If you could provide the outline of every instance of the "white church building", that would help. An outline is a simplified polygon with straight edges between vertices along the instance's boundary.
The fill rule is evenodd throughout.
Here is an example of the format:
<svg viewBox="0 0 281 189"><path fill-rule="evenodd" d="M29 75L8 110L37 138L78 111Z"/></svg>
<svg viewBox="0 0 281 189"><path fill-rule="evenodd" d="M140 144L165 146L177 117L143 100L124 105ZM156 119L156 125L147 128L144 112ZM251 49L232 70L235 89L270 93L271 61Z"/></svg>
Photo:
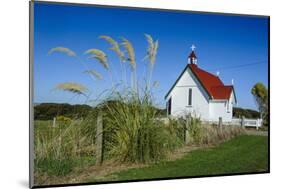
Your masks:
<svg viewBox="0 0 281 189"><path fill-rule="evenodd" d="M193 44L192 51L188 58L188 63L166 95L165 96L167 107L167 111L168 115L175 117L180 117L188 114L192 114L194 116L199 117L204 121L218 121L221 116L223 122L229 122L232 120L233 112L233 106L238 102L235 95L233 83L230 85L225 85L221 80L218 75L212 74L200 68L197 64L197 58L194 50L195 48Z"/></svg>

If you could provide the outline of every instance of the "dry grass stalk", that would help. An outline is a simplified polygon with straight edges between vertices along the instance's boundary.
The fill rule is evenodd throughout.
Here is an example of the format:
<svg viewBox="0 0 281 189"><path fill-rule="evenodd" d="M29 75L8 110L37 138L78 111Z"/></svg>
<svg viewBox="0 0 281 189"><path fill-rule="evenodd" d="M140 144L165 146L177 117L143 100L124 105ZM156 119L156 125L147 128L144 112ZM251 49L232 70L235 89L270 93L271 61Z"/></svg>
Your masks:
<svg viewBox="0 0 281 189"><path fill-rule="evenodd" d="M62 47L57 47L50 49L48 53L49 55L55 52L59 52L67 54L69 56L76 56L76 53L68 48Z"/></svg>
<svg viewBox="0 0 281 189"><path fill-rule="evenodd" d="M157 39L154 43L153 39L150 35L146 34L145 35L145 36L147 40L148 43L147 54L145 57L145 59L149 59L151 66L153 66L155 64L156 56L158 48L159 43Z"/></svg>
<svg viewBox="0 0 281 189"><path fill-rule="evenodd" d="M122 38L122 41L124 42L121 43L124 47L126 51L128 56L127 60L129 63L131 67L132 74L131 75L131 85L134 91L137 92L138 88L137 90L136 67L135 54L133 46L130 41L125 38Z"/></svg>
<svg viewBox="0 0 281 189"><path fill-rule="evenodd" d="M156 88L158 88L160 84L159 85L159 81L154 81L153 83L153 87Z"/></svg>
<svg viewBox="0 0 281 189"><path fill-rule="evenodd" d="M124 54L121 50L117 41L116 41L112 38L109 36L101 35L103 36L101 36L98 38L104 39L109 43L112 45L110 49L111 50L115 52L118 56L120 58L121 62L125 62L125 58Z"/></svg>
<svg viewBox="0 0 281 189"><path fill-rule="evenodd" d="M127 61L128 60L131 66L132 70L135 70L136 68L135 54L133 46L130 41L125 38L122 38L122 42L123 40L122 44L124 47L128 55Z"/></svg>
<svg viewBox="0 0 281 189"><path fill-rule="evenodd" d="M86 51L85 54L90 54L92 55L88 58L94 58L98 60L101 65L103 65L103 66L107 71L109 68L109 67L106 54L102 51L98 49L90 49Z"/></svg>
<svg viewBox="0 0 281 189"><path fill-rule="evenodd" d="M149 91L150 89L150 85L153 69L155 63L156 57L157 52L159 43L157 39L154 43L153 39L149 34L145 34L146 40L147 38L148 45L146 55L144 58L144 59L148 59L150 64L149 63L148 74L147 87Z"/></svg>
<svg viewBox="0 0 281 189"><path fill-rule="evenodd" d="M124 69L124 65L123 65L126 60L125 56L123 51L121 51L120 47L117 41L116 41L112 38L109 36L103 35L98 38L105 39L110 45L111 43L111 47L110 50L114 51L116 53L120 60L121 73L122 81L124 76L125 84L126 82L126 66Z"/></svg>
<svg viewBox="0 0 281 189"><path fill-rule="evenodd" d="M86 94L87 88L84 86L80 84L72 82L64 82L66 83L61 83L56 86L55 89L60 90L71 92L77 94L87 95Z"/></svg>
<svg viewBox="0 0 281 189"><path fill-rule="evenodd" d="M100 80L102 79L102 75L98 72L94 70L87 70L82 73L84 73L92 75L96 78Z"/></svg>

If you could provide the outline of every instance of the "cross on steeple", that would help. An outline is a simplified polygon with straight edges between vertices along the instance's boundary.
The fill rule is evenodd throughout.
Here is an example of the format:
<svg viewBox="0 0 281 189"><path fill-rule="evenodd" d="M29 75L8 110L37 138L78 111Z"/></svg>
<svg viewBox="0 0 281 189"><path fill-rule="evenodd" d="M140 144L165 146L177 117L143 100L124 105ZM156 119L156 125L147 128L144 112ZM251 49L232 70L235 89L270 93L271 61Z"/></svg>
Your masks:
<svg viewBox="0 0 281 189"><path fill-rule="evenodd" d="M191 50L194 51L196 47L194 44L193 45L192 43Z"/></svg>
<svg viewBox="0 0 281 189"><path fill-rule="evenodd" d="M191 47L190 47L192 51L191 52L189 56L188 57L188 62L191 64L197 64L197 58L195 54L195 51L194 51L196 47L195 46L193 43Z"/></svg>

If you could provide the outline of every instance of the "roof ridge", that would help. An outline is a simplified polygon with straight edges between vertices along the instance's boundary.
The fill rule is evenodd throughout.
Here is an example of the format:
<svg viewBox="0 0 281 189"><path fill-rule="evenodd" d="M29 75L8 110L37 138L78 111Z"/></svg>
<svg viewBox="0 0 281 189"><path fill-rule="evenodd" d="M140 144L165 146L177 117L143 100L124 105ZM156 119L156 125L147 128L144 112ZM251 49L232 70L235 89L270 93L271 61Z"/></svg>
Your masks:
<svg viewBox="0 0 281 189"><path fill-rule="evenodd" d="M234 89L233 85L224 85L224 84L220 78L220 77L202 69L197 66L198 65L192 64L187 64L185 68L181 73L179 77L178 77L176 81L165 96L166 99L178 81L182 76L185 71L189 68L192 73L203 88L211 99L228 99L230 95L232 90L234 90ZM215 88L218 88L216 91Z"/></svg>

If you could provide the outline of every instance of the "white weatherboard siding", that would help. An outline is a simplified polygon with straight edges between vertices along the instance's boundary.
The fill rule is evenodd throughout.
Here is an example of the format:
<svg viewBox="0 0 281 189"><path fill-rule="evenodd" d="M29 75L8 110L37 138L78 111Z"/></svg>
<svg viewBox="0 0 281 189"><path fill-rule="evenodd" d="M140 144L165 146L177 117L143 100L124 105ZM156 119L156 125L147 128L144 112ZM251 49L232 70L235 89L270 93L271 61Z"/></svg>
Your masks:
<svg viewBox="0 0 281 189"><path fill-rule="evenodd" d="M203 120L208 120L209 118L209 108L208 97L205 91L199 83L198 81L190 70L191 69L187 69L178 81L167 98L167 101L170 97L172 98L171 105L171 115L174 116L178 117L188 114L186 113L191 113L196 116L201 118ZM188 92L191 87L192 91L192 106L188 106Z"/></svg>
<svg viewBox="0 0 281 189"><path fill-rule="evenodd" d="M231 110L227 111L227 109L228 101L224 100L225 101L218 101L214 100L216 101L210 101L209 106L210 116L209 121L218 121L220 116L221 118L222 116L222 121L225 122L230 122L232 119L232 114Z"/></svg>
<svg viewBox="0 0 281 189"><path fill-rule="evenodd" d="M231 95L229 100L210 100L209 103L209 121L218 121L220 116L221 118L222 116L222 121L225 122L231 122L232 120L233 111L233 107L236 102L235 103L235 99L233 91L232 90Z"/></svg>
<svg viewBox="0 0 281 189"><path fill-rule="evenodd" d="M200 117L201 120L206 121L218 121L221 116L223 122L231 122L233 113L233 107L236 102L233 90L229 99L215 100L209 98L205 90L202 86L189 68L182 74L182 75L179 79L174 87L166 99L168 101L171 97L171 115L177 117L185 116L190 112L193 116ZM189 89L192 89L192 104L190 107L188 104L188 97Z"/></svg>

